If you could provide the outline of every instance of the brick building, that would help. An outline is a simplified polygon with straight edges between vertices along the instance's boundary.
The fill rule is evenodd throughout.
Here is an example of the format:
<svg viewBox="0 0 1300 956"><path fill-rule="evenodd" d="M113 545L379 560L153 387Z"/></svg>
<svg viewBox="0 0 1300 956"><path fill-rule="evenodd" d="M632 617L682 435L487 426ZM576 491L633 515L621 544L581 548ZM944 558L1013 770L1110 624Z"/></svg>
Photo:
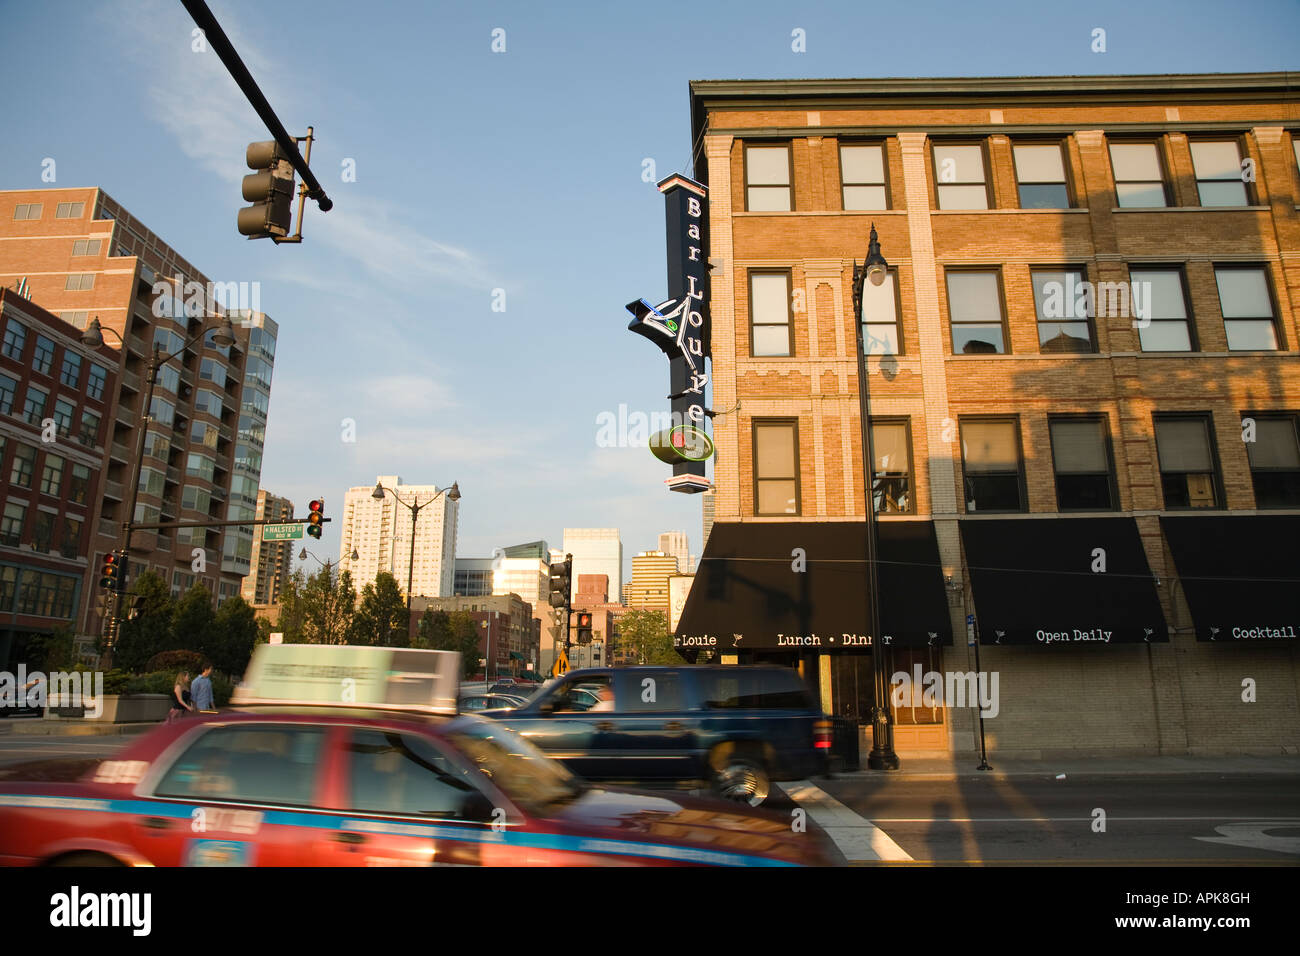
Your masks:
<svg viewBox="0 0 1300 956"><path fill-rule="evenodd" d="M119 353L107 345L92 350L80 343L80 331L8 288L0 289L0 331L4 335L0 356L0 486L4 487L0 530L0 670L21 662L33 663L27 647L32 637L64 629L74 632L88 612L97 592L98 554L91 551L92 527L99 495Z"/></svg>
<svg viewBox="0 0 1300 956"><path fill-rule="evenodd" d="M436 597L414 596L411 602L411 632L418 632L419 621L426 609L451 613L461 611L468 613L480 628L479 659L491 658L490 674L493 679L499 676L518 676L529 669L530 663L535 669L540 649L540 623L533 615L531 605L516 594L500 595Z"/></svg>
<svg viewBox="0 0 1300 956"><path fill-rule="evenodd" d="M125 340L113 390L106 393L103 480L93 505L86 553L93 555L119 548L153 346L181 354L160 369L150 405L135 520L142 522L252 519L255 515L277 333L276 322L257 309L260 299L256 282L213 282L99 188L0 190L0 286L24 285L31 300L80 330L98 318L110 346ZM201 582L219 601L238 593L251 562L253 527L238 525L214 529L137 530L131 543L129 581L146 569L156 570L177 594ZM218 315L230 315L237 342L221 348L212 340ZM79 620L78 631L97 635L101 620L93 611Z"/></svg>
<svg viewBox="0 0 1300 956"><path fill-rule="evenodd" d="M716 460L707 545L676 636L680 646L728 662L774 661L799 666L830 712L870 724L872 652L886 654L888 673L973 672L966 614L979 629L982 670L1000 675L998 716L984 722L994 752L1293 752L1300 744L1300 548L1300 324L1300 112L1285 74L1247 75L699 82L691 84L695 178L708 187L712 375ZM890 270L882 285L865 287L863 311L878 520L881 635L867 633L863 462L852 280L873 223ZM891 703L899 753L975 747L973 710L908 697Z"/></svg>

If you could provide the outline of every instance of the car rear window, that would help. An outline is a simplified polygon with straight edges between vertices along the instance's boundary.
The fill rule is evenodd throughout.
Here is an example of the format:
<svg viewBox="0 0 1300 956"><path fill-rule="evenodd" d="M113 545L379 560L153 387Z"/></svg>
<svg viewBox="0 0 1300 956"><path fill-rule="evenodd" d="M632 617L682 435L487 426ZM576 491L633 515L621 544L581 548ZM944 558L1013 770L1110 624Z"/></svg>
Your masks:
<svg viewBox="0 0 1300 956"><path fill-rule="evenodd" d="M218 727L206 732L177 759L155 789L155 795L188 799L302 806L313 805L317 771L323 749L324 732L322 728L281 724L263 726L236 726Z"/></svg>
<svg viewBox="0 0 1300 956"><path fill-rule="evenodd" d="M709 709L776 709L805 710L814 708L812 697L796 671L774 670L755 671L738 668L733 671L704 671L697 676L703 685L704 706Z"/></svg>

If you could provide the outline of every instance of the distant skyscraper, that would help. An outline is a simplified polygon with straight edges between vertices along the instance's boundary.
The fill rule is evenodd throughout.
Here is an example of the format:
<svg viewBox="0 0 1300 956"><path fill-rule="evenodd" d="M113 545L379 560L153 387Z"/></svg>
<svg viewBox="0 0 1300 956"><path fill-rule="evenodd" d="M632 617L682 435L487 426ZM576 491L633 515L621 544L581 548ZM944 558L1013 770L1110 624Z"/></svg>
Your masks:
<svg viewBox="0 0 1300 956"><path fill-rule="evenodd" d="M490 596L493 592L493 558L456 558L454 564L454 596Z"/></svg>
<svg viewBox="0 0 1300 956"><path fill-rule="evenodd" d="M380 571L391 572L404 594L407 588L412 542L412 513L393 500L393 492L407 505L421 504L415 530L414 561L411 590L415 596L435 597L452 595L454 587L454 564L458 519L458 503L443 493L434 500L440 489L433 485L403 485L399 476L379 476L378 481L386 490L381 500L373 497L374 485L352 487L346 493L342 518L342 540L340 568L349 571L358 590L374 580ZM355 562L350 557L354 548L359 556Z"/></svg>
<svg viewBox="0 0 1300 956"><path fill-rule="evenodd" d="M716 490L712 488L700 494L702 509L702 529L701 554L703 554L714 522L714 518L716 498Z"/></svg>
<svg viewBox="0 0 1300 956"><path fill-rule="evenodd" d="M277 604L282 587L287 583L291 568L294 541L262 541L262 525L254 525L253 530L253 541L250 572L243 580L241 595L247 603L265 605ZM255 519L281 520L288 521L294 517L294 503L288 499L278 497L263 490L258 490Z"/></svg>
<svg viewBox="0 0 1300 956"><path fill-rule="evenodd" d="M632 577L625 587L627 607L661 611L667 614L669 606L668 577L678 573L677 558L659 550L638 553L632 560Z"/></svg>
<svg viewBox="0 0 1300 956"><path fill-rule="evenodd" d="M658 539L658 550L677 558L678 573L688 573L692 570L691 566L687 535L685 531L672 531L659 534Z"/></svg>
<svg viewBox="0 0 1300 956"><path fill-rule="evenodd" d="M619 530L615 528L564 529L563 552L573 555L571 595L576 595L577 583L579 574L605 574L609 581L609 596L612 601L620 599L622 579L622 548Z"/></svg>

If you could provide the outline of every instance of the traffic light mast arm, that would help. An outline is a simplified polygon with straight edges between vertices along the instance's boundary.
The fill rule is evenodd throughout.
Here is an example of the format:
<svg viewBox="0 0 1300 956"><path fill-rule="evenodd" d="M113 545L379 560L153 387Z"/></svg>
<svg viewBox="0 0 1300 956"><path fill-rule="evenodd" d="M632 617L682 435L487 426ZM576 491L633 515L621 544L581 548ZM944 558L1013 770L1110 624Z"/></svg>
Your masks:
<svg viewBox="0 0 1300 956"><path fill-rule="evenodd" d="M306 195L316 201L321 212L329 211L333 204L299 152L295 139L288 134L204 0L180 0L211 44L214 50L302 179L306 187Z"/></svg>
<svg viewBox="0 0 1300 956"><path fill-rule="evenodd" d="M156 530L182 528L247 526L274 524L309 524L311 519L272 519L174 522L148 523L132 522L132 530ZM322 523L332 521L330 517L321 518Z"/></svg>

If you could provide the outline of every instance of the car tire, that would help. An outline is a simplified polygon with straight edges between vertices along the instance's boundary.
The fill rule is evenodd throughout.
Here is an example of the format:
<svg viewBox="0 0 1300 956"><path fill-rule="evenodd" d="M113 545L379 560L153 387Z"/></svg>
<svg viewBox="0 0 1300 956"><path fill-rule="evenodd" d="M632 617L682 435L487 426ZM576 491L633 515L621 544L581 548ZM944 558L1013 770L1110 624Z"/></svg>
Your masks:
<svg viewBox="0 0 1300 956"><path fill-rule="evenodd" d="M713 772L713 790L723 799L745 803L752 807L761 806L768 798L771 788L770 778L761 760L749 753L733 750L723 758Z"/></svg>
<svg viewBox="0 0 1300 956"><path fill-rule="evenodd" d="M120 867L126 865L106 854L95 852L73 852L57 857L46 864L51 867Z"/></svg>

